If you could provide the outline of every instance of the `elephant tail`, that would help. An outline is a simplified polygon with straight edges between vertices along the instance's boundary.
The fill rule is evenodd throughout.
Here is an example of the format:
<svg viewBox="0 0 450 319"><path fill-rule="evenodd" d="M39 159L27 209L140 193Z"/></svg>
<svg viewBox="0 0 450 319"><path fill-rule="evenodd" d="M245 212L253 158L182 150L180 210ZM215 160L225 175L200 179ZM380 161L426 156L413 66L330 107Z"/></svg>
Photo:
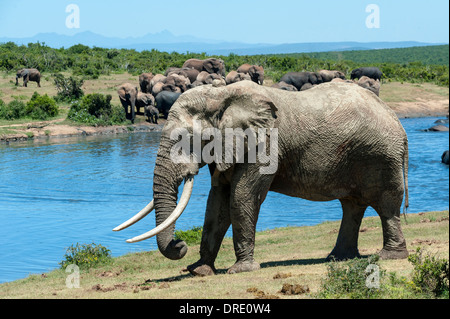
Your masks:
<svg viewBox="0 0 450 319"><path fill-rule="evenodd" d="M404 177L404 185L405 199L403 213L406 223L406 216L407 210L409 206L409 194L408 179L409 153L408 142L407 138L405 138L404 145L403 165Z"/></svg>

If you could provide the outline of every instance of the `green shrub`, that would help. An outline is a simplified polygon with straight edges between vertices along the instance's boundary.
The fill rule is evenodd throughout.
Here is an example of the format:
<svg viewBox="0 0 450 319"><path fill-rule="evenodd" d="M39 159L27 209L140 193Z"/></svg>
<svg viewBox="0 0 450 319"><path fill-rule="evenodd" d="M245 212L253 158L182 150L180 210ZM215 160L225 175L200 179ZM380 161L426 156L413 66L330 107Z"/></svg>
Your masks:
<svg viewBox="0 0 450 319"><path fill-rule="evenodd" d="M193 228L186 231L183 231L179 230L175 231L175 239L183 240L184 241L189 245L195 245L200 244L201 241L203 228L198 226L197 227L193 227Z"/></svg>
<svg viewBox="0 0 450 319"><path fill-rule="evenodd" d="M42 96L35 91L30 101L26 105L26 116L30 116L32 119L41 120L46 120L49 118L57 116L59 114L59 110L55 100L51 98L46 94Z"/></svg>
<svg viewBox="0 0 450 319"><path fill-rule="evenodd" d="M60 101L70 101L77 100L84 96L84 91L83 93L82 86L85 80L72 77L72 76L67 78L60 74L56 74L54 81L57 90L57 94L56 99Z"/></svg>
<svg viewBox="0 0 450 319"><path fill-rule="evenodd" d="M59 263L64 270L69 264L75 264L81 268L87 269L112 260L111 251L105 247L99 244L81 244L77 243L75 246L71 245L66 251L63 261Z"/></svg>
<svg viewBox="0 0 450 319"><path fill-rule="evenodd" d="M110 95L104 95L95 93L93 94L88 94L79 101L73 102L68 113L68 118L75 122L97 126L102 126L120 124L127 120L123 107L115 106L110 103L112 96Z"/></svg>
<svg viewBox="0 0 450 319"><path fill-rule="evenodd" d="M449 298L449 263L447 259L440 259L430 255L431 254L426 254L419 248L417 248L416 253L409 256L408 260L413 264L414 268L412 276L412 282L422 291L426 293L432 293L437 297Z"/></svg>

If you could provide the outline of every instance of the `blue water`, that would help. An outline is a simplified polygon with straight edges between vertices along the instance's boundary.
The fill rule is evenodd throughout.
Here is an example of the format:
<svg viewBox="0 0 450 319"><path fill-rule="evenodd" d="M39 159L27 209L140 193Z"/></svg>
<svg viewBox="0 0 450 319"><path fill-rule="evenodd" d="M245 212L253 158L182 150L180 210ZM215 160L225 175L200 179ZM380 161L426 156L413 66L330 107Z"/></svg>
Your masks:
<svg viewBox="0 0 450 319"><path fill-rule="evenodd" d="M155 238L130 245L125 240L147 231L155 226L154 214L122 232L112 232L113 228L133 215L146 205L152 197L152 177L160 133L137 133L113 137L83 137L22 143L0 144L0 283L26 277L30 274L46 272L59 267L58 263L63 260L66 248L75 243L96 243L108 247L115 256L133 252L157 249ZM410 156L409 171L410 213L449 209L449 166L440 163L440 155L449 148L449 132L424 132L419 130L431 127L437 118L402 119L409 138ZM261 209L257 229L262 230L278 227L312 225L341 218L341 208L338 201L326 202L311 202L270 192ZM196 178L192 197L186 210L177 222L177 229L186 229L202 225L210 183L209 171L205 166ZM364 216L376 216L375 212L369 208Z"/></svg>

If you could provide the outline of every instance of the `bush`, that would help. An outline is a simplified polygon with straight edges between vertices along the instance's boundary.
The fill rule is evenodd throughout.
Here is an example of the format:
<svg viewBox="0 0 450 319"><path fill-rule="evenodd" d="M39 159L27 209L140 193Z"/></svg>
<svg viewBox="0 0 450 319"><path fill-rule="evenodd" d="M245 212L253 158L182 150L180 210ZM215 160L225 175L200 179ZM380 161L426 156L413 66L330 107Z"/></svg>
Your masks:
<svg viewBox="0 0 450 319"><path fill-rule="evenodd" d="M77 243L75 246L71 245L66 251L63 261L59 263L64 270L68 265L75 264L81 268L87 269L112 260L111 251L105 247L99 244L81 244Z"/></svg>
<svg viewBox="0 0 450 319"><path fill-rule="evenodd" d="M97 126L102 126L118 124L122 124L126 119L126 115L123 107L113 106L110 102L113 96L109 95L105 95L94 93L83 97L81 101L73 102L68 113L68 118L73 121L80 123Z"/></svg>
<svg viewBox="0 0 450 319"><path fill-rule="evenodd" d="M189 245L193 245L200 244L201 241L203 228L196 226L198 227L193 227L192 229L185 231L183 231L179 230L175 231L175 239L184 241Z"/></svg>
<svg viewBox="0 0 450 319"><path fill-rule="evenodd" d="M32 119L41 120L46 120L49 118L57 116L59 114L59 110L55 100L51 98L46 94L42 96L35 91L30 101L26 105L26 116L30 116Z"/></svg>
<svg viewBox="0 0 450 319"><path fill-rule="evenodd" d="M414 268L412 276L412 280L416 287L420 289L423 292L428 293L432 293L437 297L442 297L449 298L449 264L448 260L436 258L436 257L429 254L424 254L420 248L417 248L416 253L409 256L408 260L413 264Z"/></svg>
<svg viewBox="0 0 450 319"><path fill-rule="evenodd" d="M77 100L83 97L84 93L82 87L84 80L73 77L72 76L67 78L60 74L56 74L55 77L54 82L56 86L57 91L57 95L56 99L60 101L70 101Z"/></svg>
<svg viewBox="0 0 450 319"><path fill-rule="evenodd" d="M0 100L0 117L1 119L10 120L14 120L19 119L26 116L26 105L22 101L16 100L11 101L7 106L3 101Z"/></svg>

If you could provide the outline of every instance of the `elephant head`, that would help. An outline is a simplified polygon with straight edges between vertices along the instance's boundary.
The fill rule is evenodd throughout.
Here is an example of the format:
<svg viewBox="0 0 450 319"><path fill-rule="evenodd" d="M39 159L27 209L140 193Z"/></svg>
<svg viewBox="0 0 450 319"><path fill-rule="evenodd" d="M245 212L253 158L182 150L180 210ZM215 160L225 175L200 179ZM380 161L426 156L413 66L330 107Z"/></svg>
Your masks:
<svg viewBox="0 0 450 319"><path fill-rule="evenodd" d="M264 79L264 71L263 67L257 65L253 65L249 68L248 72L253 82L257 83L258 84L263 85Z"/></svg>
<svg viewBox="0 0 450 319"><path fill-rule="evenodd" d="M203 69L209 73L215 73L225 77L225 65L223 60L221 59L214 58L210 58L203 61Z"/></svg>
<svg viewBox="0 0 450 319"><path fill-rule="evenodd" d="M211 142L203 140L205 133L212 130L219 135L213 137L219 140L225 150L225 129L245 129L271 128L275 126L276 108L270 97L260 94L255 88L256 84L249 81L244 81L228 86L216 87L209 85L202 86L192 89L181 95L172 107L162 133L154 171L153 188L154 198L147 207L128 221L113 230L120 230L126 228L142 218L155 208L156 212L156 228L142 235L128 240L128 242L140 241L156 235L158 247L162 254L172 260L180 259L187 253L187 247L184 241L174 240L175 221L181 215L187 204L193 188L193 180L200 168L208 164L218 173L230 170L237 161L234 150L231 161L228 152L217 152L214 148L214 155L207 151L213 158L212 162L204 162L204 151ZM193 151L181 160L176 155L180 155L177 147L182 131L186 137L192 138ZM177 205L178 189L184 180L184 188L179 202ZM202 130L200 139L196 141L199 133L198 128ZM196 147L203 156L197 157Z"/></svg>
<svg viewBox="0 0 450 319"><path fill-rule="evenodd" d="M16 82L15 84L17 87L18 83L18 79L23 77L25 79L28 74L29 74L29 70L27 69L21 69L17 71L16 76Z"/></svg>

